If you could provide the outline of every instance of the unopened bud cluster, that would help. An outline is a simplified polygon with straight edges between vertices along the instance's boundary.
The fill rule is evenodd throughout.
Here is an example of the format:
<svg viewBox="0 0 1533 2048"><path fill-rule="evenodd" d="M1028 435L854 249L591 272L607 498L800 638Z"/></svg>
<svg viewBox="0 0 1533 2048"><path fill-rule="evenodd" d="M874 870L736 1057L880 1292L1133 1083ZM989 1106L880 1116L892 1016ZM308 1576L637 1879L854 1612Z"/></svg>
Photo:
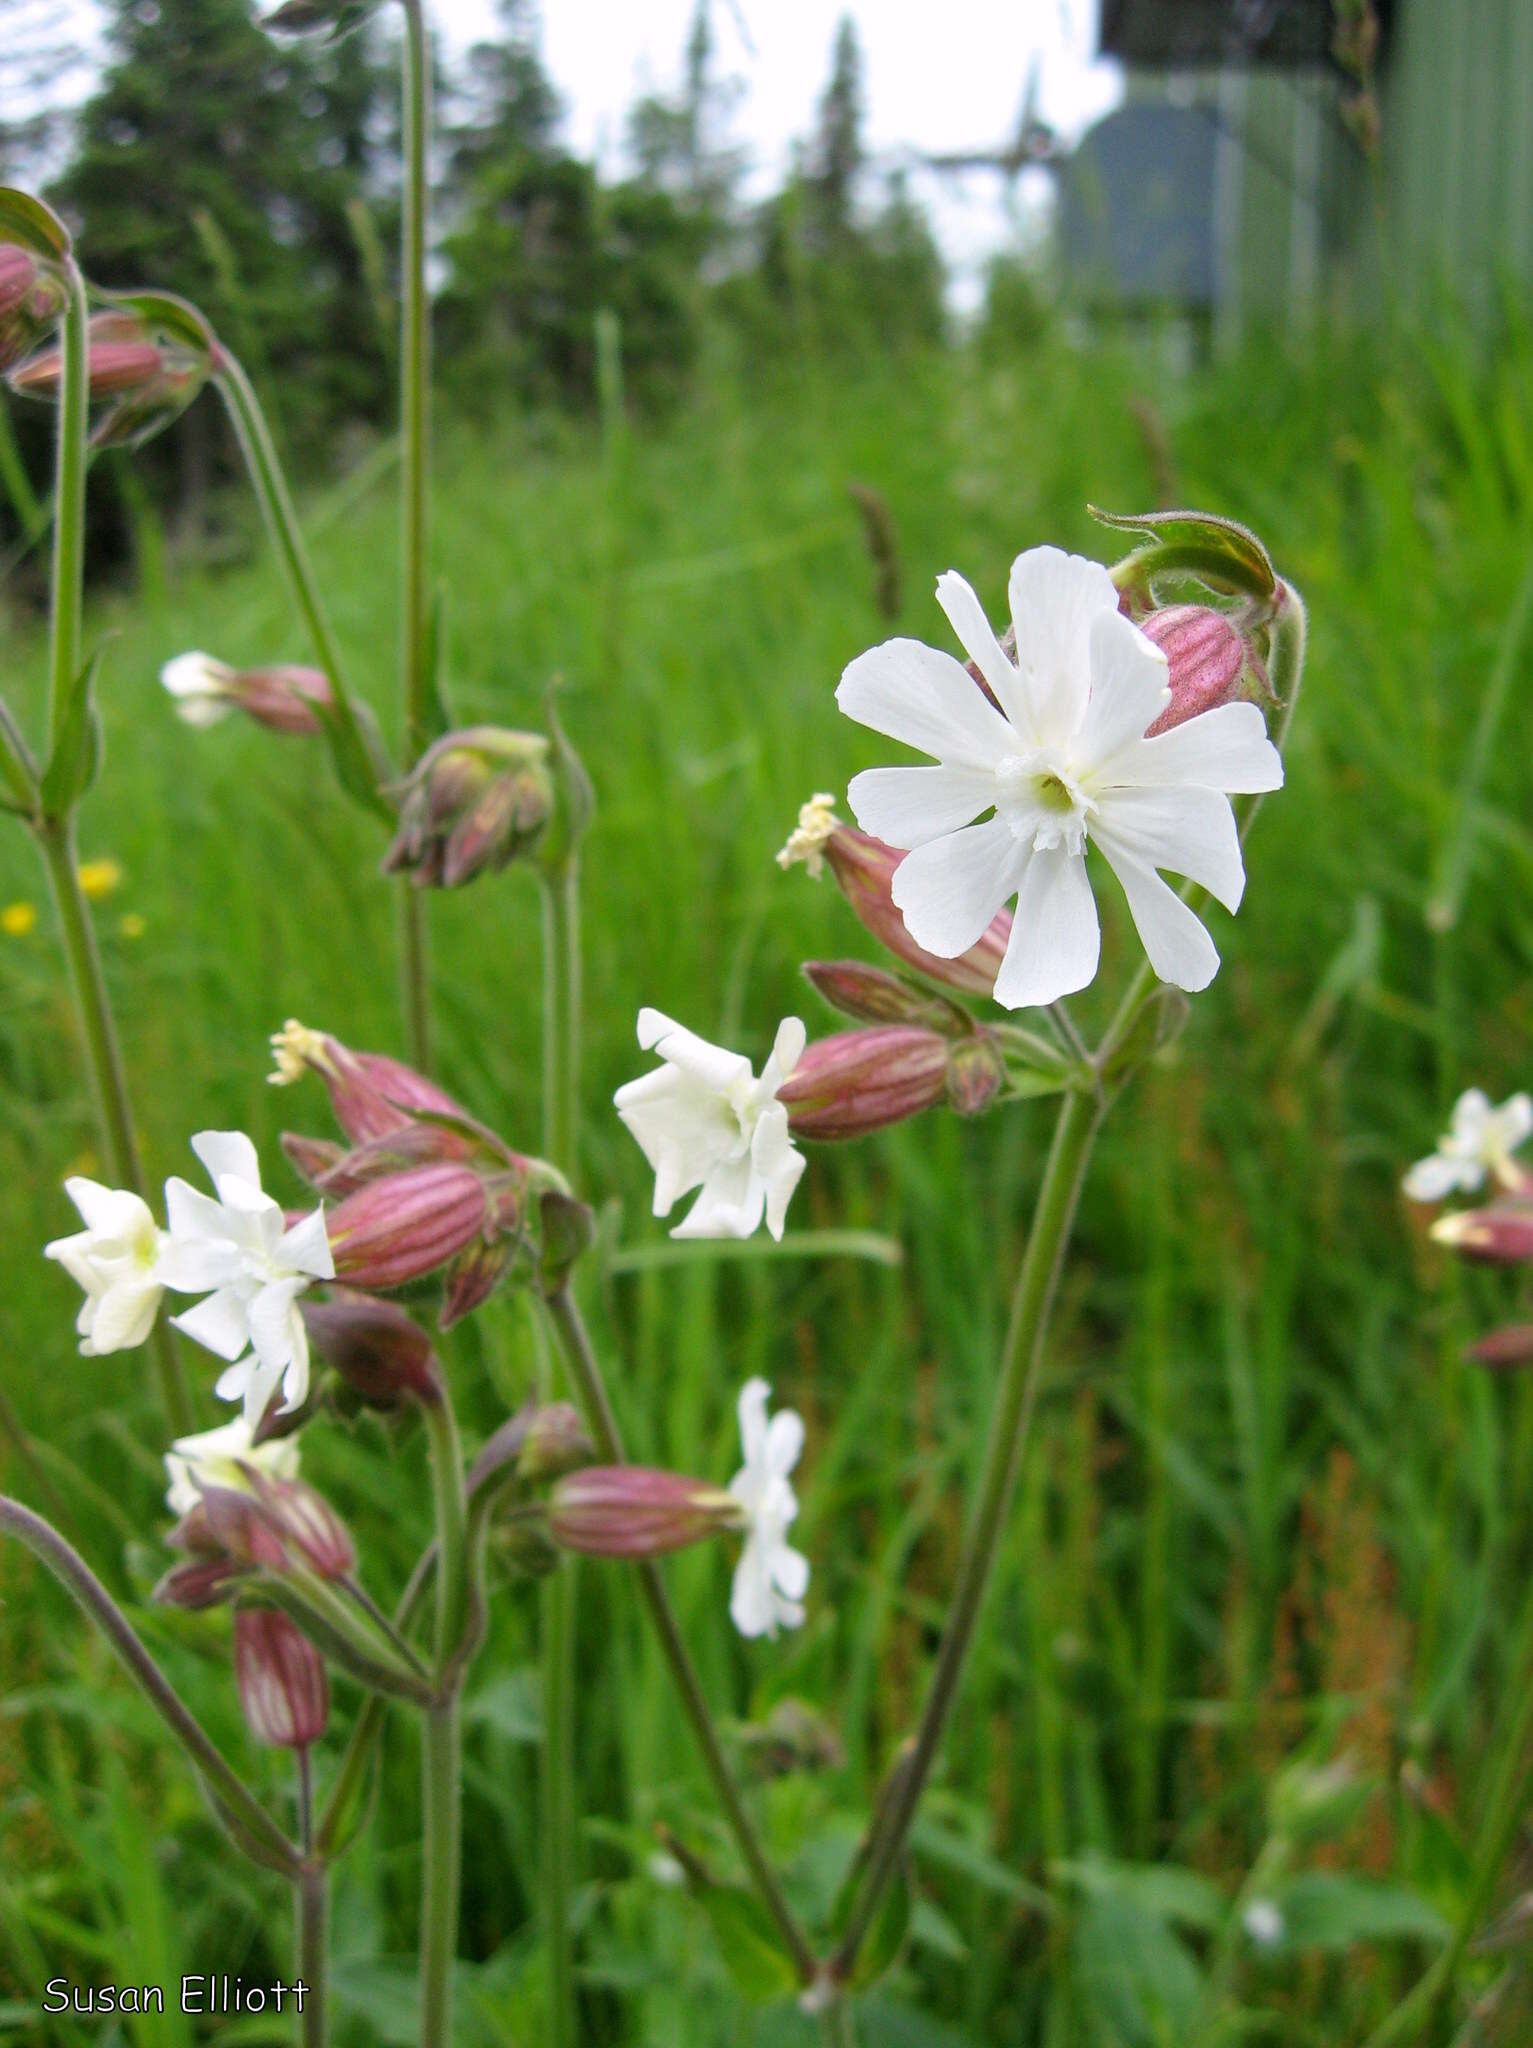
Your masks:
<svg viewBox="0 0 1533 2048"><path fill-rule="evenodd" d="M534 849L553 815L555 800L549 740L539 735L480 726L445 735L425 753L401 792L398 832L383 862L384 872L408 872L416 886L454 888L485 872L492 872Z"/></svg>

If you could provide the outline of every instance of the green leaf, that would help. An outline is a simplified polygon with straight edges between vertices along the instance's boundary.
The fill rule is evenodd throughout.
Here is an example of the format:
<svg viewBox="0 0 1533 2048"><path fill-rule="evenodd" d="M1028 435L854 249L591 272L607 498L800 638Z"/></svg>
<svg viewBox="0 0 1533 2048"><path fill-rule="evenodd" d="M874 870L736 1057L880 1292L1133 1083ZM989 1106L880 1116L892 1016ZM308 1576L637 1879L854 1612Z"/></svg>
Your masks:
<svg viewBox="0 0 1533 2048"><path fill-rule="evenodd" d="M467 1725L482 1724L504 1740L520 1744L537 1745L543 1740L540 1673L535 1666L523 1666L498 1675L476 1691L464 1703L464 1719Z"/></svg>
<svg viewBox="0 0 1533 2048"><path fill-rule="evenodd" d="M1131 2048L1165 2048L1191 2041L1204 1996L1204 1979L1195 1959L1162 1917L1119 1899L1099 1897L1089 1900L1077 1924L1074 1949L1083 2000L1111 2039Z"/></svg>
<svg viewBox="0 0 1533 2048"><path fill-rule="evenodd" d="M930 1862L972 1882L1013 1905L1050 1917L1057 1913L1057 1904L1044 1889L1027 1881L989 1853L928 1821L917 1823L911 1835L912 1851L918 1861Z"/></svg>
<svg viewBox="0 0 1533 2048"><path fill-rule="evenodd" d="M1088 505L1091 516L1110 528L1143 535L1149 544L1138 556L1139 572L1146 575L1179 571L1195 576L1216 591L1227 594L1245 594L1269 602L1276 594L1278 579L1268 552L1256 535L1240 523L1221 515L1185 510L1119 516Z"/></svg>
<svg viewBox="0 0 1533 2048"><path fill-rule="evenodd" d="M383 747L365 707L352 702L348 718L347 711L337 704L312 706L324 730L337 778L345 792L365 807L393 823L394 808L380 790Z"/></svg>
<svg viewBox="0 0 1533 2048"><path fill-rule="evenodd" d="M1361 1943L1399 1939L1442 1940L1449 1931L1446 1920L1427 1900L1403 1885L1347 1873L1314 1871L1303 1874L1273 1892L1272 1901L1284 1920L1283 1948L1339 1950Z"/></svg>
<svg viewBox="0 0 1533 2048"><path fill-rule="evenodd" d="M907 1869L901 1866L886 1886L877 1911L858 1952L850 1983L857 1989L873 1984L896 1964L904 1950L909 1935L912 1913L912 1896ZM860 1854L853 1859L834 1904L831 1917L832 1931L838 1938L844 1932L860 1889L867 1859Z"/></svg>
<svg viewBox="0 0 1533 2048"><path fill-rule="evenodd" d="M16 188L0 186L0 240L22 248L49 261L62 261L70 255L71 239L62 222L41 200Z"/></svg>
<svg viewBox="0 0 1533 2048"><path fill-rule="evenodd" d="M722 1959L735 1986L751 2001L764 2003L792 1994L798 1979L792 1962L781 1946L771 1919L753 1894L737 1886L714 1886L697 1889L694 1894L709 1920Z"/></svg>
<svg viewBox="0 0 1533 2048"><path fill-rule="evenodd" d="M1050 1867L1050 1876L1059 1883L1072 1885L1088 1896L1113 1899L1168 1922L1211 1933L1223 1925L1228 1909L1225 1895L1214 1882L1199 1873L1171 1864L1135 1864L1094 1857L1054 1862Z"/></svg>
<svg viewBox="0 0 1533 2048"><path fill-rule="evenodd" d="M56 739L41 781L39 793L43 812L50 817L66 817L95 780L101 766L102 744L99 720L94 701L94 685L103 650L97 649L75 680L63 710Z"/></svg>
<svg viewBox="0 0 1533 2048"><path fill-rule="evenodd" d="M7 706L0 699L0 776L8 786L10 795L0 795L0 808L22 816L32 816L38 808L39 796L35 766L23 735Z"/></svg>
<svg viewBox="0 0 1533 2048"><path fill-rule="evenodd" d="M1185 994L1178 988L1162 983L1145 999L1105 1061L1102 1070L1103 1085L1111 1085L1127 1078L1144 1062L1174 1042L1184 1027L1190 1013L1190 1005Z"/></svg>

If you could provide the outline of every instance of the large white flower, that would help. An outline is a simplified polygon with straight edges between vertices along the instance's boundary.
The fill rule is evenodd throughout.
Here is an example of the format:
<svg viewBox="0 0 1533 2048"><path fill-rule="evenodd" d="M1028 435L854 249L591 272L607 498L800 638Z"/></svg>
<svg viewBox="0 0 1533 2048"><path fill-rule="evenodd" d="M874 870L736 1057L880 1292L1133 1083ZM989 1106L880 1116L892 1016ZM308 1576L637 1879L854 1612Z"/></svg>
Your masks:
<svg viewBox="0 0 1533 2048"><path fill-rule="evenodd" d="M871 769L853 778L848 797L863 830L908 853L893 876L892 895L915 942L940 958L955 958L977 941L999 909L1015 896L1016 918L994 995L1007 1008L1046 1004L1087 985L1096 973L1101 935L1084 852L1094 842L1118 877L1153 968L1162 979L1190 990L1205 987L1218 968L1218 954L1204 926L1156 871L1165 868L1200 884L1232 911L1241 900L1245 871L1228 793L1258 792L1281 786L1283 766L1254 704L1228 704L1201 714L1150 740L1143 737L1169 701L1166 657L1117 609L1117 591L1101 564L1041 546L1016 557L1008 586L1018 659L1004 653L971 586L953 571L939 577L936 594L960 642L986 681L993 704L956 658L906 638L887 641L851 662L836 693L840 708L857 721L934 757L938 765Z"/></svg>
<svg viewBox="0 0 1533 2048"><path fill-rule="evenodd" d="M314 1280L335 1277L322 1207L287 1229L280 1204L262 1191L258 1159L252 1141L242 1133L206 1131L191 1139L192 1147L213 1180L216 1201L178 1178L166 1182L168 1241L158 1268L164 1284L180 1292L207 1293L207 1298L174 1320L178 1328L232 1365L215 1384L221 1399L243 1399L246 1422L256 1425L280 1383L286 1410L301 1404L308 1389L309 1353L298 1298Z"/></svg>
<svg viewBox="0 0 1533 2048"><path fill-rule="evenodd" d="M798 1413L785 1409L768 1421L769 1384L755 1376L742 1389L737 1406L744 1460L729 1489L748 1517L745 1544L733 1579L730 1612L737 1629L747 1638L775 1634L780 1626L795 1627L802 1623L810 1569L808 1560L787 1542L787 1532L798 1513L798 1501L789 1480L804 1445L804 1425Z"/></svg>
<svg viewBox="0 0 1533 2048"><path fill-rule="evenodd" d="M1483 1090L1472 1088L1459 1097L1453 1109L1450 1128L1439 1140L1435 1152L1414 1164L1403 1178L1403 1190L1410 1199L1424 1203L1440 1201L1455 1191L1472 1192L1481 1187L1489 1172L1513 1186L1522 1178L1511 1162L1511 1154L1533 1134L1533 1098L1523 1091L1494 1107Z"/></svg>
<svg viewBox="0 0 1533 2048"><path fill-rule="evenodd" d="M298 1477L299 1449L296 1435L255 1444L251 1425L242 1414L216 1428L175 1440L163 1457L169 1482L165 1504L178 1517L192 1512L207 1487L249 1492L248 1470L252 1468L273 1479L286 1480Z"/></svg>
<svg viewBox="0 0 1533 2048"><path fill-rule="evenodd" d="M109 1189L90 1179L74 1177L63 1184L87 1228L45 1245L45 1256L57 1260L86 1293L76 1323L83 1355L98 1355L134 1347L146 1341L158 1310L164 1284L158 1268L165 1240L146 1204L133 1192Z"/></svg>
<svg viewBox="0 0 1533 2048"><path fill-rule="evenodd" d="M764 1218L774 1239L782 1236L787 1205L806 1164L791 1142L786 1109L775 1097L803 1053L807 1035L800 1020L789 1017L780 1024L772 1054L757 1080L746 1057L708 1043L652 1008L644 1008L637 1019L640 1047L658 1052L664 1065L617 1090L614 1104L657 1175L652 1213L662 1217L695 1186L702 1192L673 1237L749 1237Z"/></svg>

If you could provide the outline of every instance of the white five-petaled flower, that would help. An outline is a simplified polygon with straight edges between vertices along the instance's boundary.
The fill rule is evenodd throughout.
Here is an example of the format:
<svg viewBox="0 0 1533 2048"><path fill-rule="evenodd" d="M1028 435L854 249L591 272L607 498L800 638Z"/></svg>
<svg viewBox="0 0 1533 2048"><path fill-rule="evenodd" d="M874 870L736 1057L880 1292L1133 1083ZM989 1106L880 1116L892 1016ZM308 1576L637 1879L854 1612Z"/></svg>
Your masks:
<svg viewBox="0 0 1533 2048"><path fill-rule="evenodd" d="M790 1138L787 1111L776 1095L802 1055L807 1037L800 1019L788 1017L780 1024L773 1051L757 1080L746 1057L710 1044L652 1008L644 1008L638 1018L638 1043L659 1053L662 1066L617 1090L613 1102L656 1173L653 1214L665 1216L681 1196L700 1186L699 1196L673 1237L750 1237L764 1217L774 1239L782 1236L787 1205L806 1164Z"/></svg>
<svg viewBox="0 0 1533 2048"><path fill-rule="evenodd" d="M840 709L859 722L934 757L938 765L877 768L854 777L848 796L862 830L908 853L895 872L891 893L915 942L940 958L955 958L976 942L999 910L1015 896L1017 913L994 995L1007 1008L1046 1004L1087 985L1096 974L1101 934L1084 855L1089 841L1098 847L1119 879L1152 967L1162 979L1193 991L1208 984L1219 957L1205 926L1157 872L1163 867L1201 885L1232 911L1238 906L1246 879L1229 795L1280 787L1283 766L1254 704L1228 704L1195 716L1152 740L1143 737L1170 697L1165 656L1124 616L1108 571L1096 562L1041 546L1015 558L1008 588L1018 659L1007 658L968 582L951 570L938 579L937 599L993 696L992 703L957 659L910 639L887 640L850 663L836 692Z"/></svg>
<svg viewBox="0 0 1533 2048"><path fill-rule="evenodd" d="M738 1414L744 1460L729 1489L748 1517L744 1547L734 1575L730 1607L731 1617L742 1636L775 1635L779 1627L798 1627L802 1622L810 1569L807 1559L787 1542L787 1533L799 1509L789 1478L804 1445L804 1425L798 1413L785 1409L769 1420L766 1409L771 1389L762 1378L752 1377L739 1395Z"/></svg>
<svg viewBox="0 0 1533 2048"><path fill-rule="evenodd" d="M249 1491L248 1468L252 1468L280 1481L298 1477L299 1448L296 1436L255 1443L251 1424L241 1415L210 1430L175 1440L163 1457L169 1482L165 1503L172 1514L181 1517L193 1511L207 1486L235 1491Z"/></svg>
<svg viewBox="0 0 1533 2048"><path fill-rule="evenodd" d="M161 671L161 683L174 699L177 713L185 723L198 727L212 725L228 715L234 707L230 686L236 673L230 666L205 653L193 651L175 657L164 665Z"/></svg>
<svg viewBox="0 0 1533 2048"><path fill-rule="evenodd" d="M308 1391L309 1353L298 1298L314 1280L335 1277L322 1207L286 1229L281 1204L262 1191L256 1148L243 1133L206 1131L191 1139L192 1147L212 1178L217 1200L174 1178L165 1185L169 1238L158 1269L165 1284L180 1292L206 1293L207 1298L174 1320L179 1329L231 1364L215 1384L221 1399L243 1399L246 1422L257 1424L280 1383L286 1410L299 1405Z"/></svg>
<svg viewBox="0 0 1533 2048"><path fill-rule="evenodd" d="M1481 1188L1489 1172L1511 1185L1521 1178L1511 1162L1511 1154L1533 1134L1533 1098L1523 1091L1494 1107L1483 1090L1472 1088L1459 1097L1453 1109L1450 1128L1439 1140L1436 1151L1413 1165L1403 1179L1403 1190L1411 1200L1424 1203L1437 1202L1457 1191L1473 1192Z"/></svg>
<svg viewBox="0 0 1533 2048"><path fill-rule="evenodd" d="M158 1269L165 1240L146 1204L133 1192L109 1189L87 1178L66 1179L65 1189L87 1228L45 1245L45 1255L58 1261L86 1293L76 1323L83 1355L98 1355L134 1347L147 1339L160 1304L164 1283Z"/></svg>

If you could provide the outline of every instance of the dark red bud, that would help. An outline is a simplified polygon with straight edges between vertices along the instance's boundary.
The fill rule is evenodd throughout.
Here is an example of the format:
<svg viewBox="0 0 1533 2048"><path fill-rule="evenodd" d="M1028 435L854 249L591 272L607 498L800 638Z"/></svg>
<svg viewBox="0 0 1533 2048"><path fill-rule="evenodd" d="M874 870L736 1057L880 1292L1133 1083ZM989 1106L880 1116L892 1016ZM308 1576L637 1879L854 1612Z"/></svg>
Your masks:
<svg viewBox="0 0 1533 2048"><path fill-rule="evenodd" d="M803 973L826 1002L843 1014L866 1023L919 1025L953 1035L967 1034L972 1028L968 1015L946 999L920 989L894 973L856 961L810 962L804 964Z"/></svg>
<svg viewBox="0 0 1533 2048"><path fill-rule="evenodd" d="M1476 1263L1517 1264L1533 1261L1533 1206L1507 1205L1460 1211L1440 1218L1432 1227L1431 1236L1456 1252L1460 1257Z"/></svg>
<svg viewBox="0 0 1533 2048"><path fill-rule="evenodd" d="M327 1212L326 1224L337 1280L370 1290L387 1290L424 1277L440 1269L486 1229L490 1212L484 1182L470 1167L447 1163L406 1170L371 1182Z"/></svg>
<svg viewBox="0 0 1533 2048"><path fill-rule="evenodd" d="M905 854L850 827L838 824L824 844L824 854L847 901L866 929L893 954L927 977L968 994L991 996L1011 932L1012 912L1002 909L975 945L951 961L929 953L912 939L890 893L894 873Z"/></svg>
<svg viewBox="0 0 1533 2048"><path fill-rule="evenodd" d="M324 729L315 707L330 708L335 700L329 678L321 670L295 665L277 665L236 672L229 685L229 694L245 713L270 730L286 734L312 737Z"/></svg>
<svg viewBox="0 0 1533 2048"><path fill-rule="evenodd" d="M267 1746L306 1749L324 1734L329 1718L328 1683L323 1663L314 1647L286 1615L273 1609L237 1609L234 1619L234 1663L237 1688L246 1723L255 1739Z"/></svg>
<svg viewBox="0 0 1533 2048"><path fill-rule="evenodd" d="M777 1095L789 1112L790 1129L797 1138L831 1140L858 1137L913 1116L944 1100L948 1091L949 1041L939 1033L917 1026L889 1025L837 1034L811 1043Z"/></svg>
<svg viewBox="0 0 1533 2048"><path fill-rule="evenodd" d="M336 1287L323 1302L305 1297L300 1308L313 1349L367 1405L389 1409L410 1401L436 1401L441 1393L441 1368L427 1336L405 1311L392 1303Z"/></svg>
<svg viewBox="0 0 1533 2048"><path fill-rule="evenodd" d="M1171 701L1146 732L1151 738L1217 706L1257 694L1250 684L1253 664L1245 641L1228 616L1215 609L1194 605L1175 605L1152 612L1140 621L1140 629L1167 657Z"/></svg>
<svg viewBox="0 0 1533 2048"><path fill-rule="evenodd" d="M634 1558L651 1557L675 1551L724 1530L743 1526L743 1511L730 1493L709 1483L662 1470L627 1465L606 1467L588 1466L557 1481L549 1496L548 1531L560 1546L591 1555Z"/></svg>

